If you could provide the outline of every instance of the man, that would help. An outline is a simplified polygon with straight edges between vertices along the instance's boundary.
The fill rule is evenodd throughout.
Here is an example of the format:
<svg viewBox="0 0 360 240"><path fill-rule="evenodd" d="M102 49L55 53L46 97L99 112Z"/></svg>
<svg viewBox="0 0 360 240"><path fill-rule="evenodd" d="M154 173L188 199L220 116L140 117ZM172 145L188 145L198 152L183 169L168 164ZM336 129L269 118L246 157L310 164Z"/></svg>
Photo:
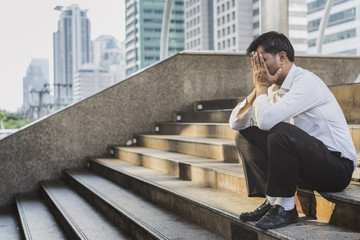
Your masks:
<svg viewBox="0 0 360 240"><path fill-rule="evenodd" d="M250 95L233 110L229 122L232 128L239 131L236 136L237 147L242 160L247 184L249 197L266 197L266 201L255 210L241 214L240 219L246 221L257 221L256 226L263 229L270 229L284 226L297 221L298 215L294 203L294 197L297 186L313 189L319 191L340 191L347 187L350 182L357 161L355 148L344 116L335 98L322 80L312 73L294 65L294 50L289 40L285 35L275 32L269 32L261 35L251 43L247 50L247 56L251 55L254 89Z"/></svg>

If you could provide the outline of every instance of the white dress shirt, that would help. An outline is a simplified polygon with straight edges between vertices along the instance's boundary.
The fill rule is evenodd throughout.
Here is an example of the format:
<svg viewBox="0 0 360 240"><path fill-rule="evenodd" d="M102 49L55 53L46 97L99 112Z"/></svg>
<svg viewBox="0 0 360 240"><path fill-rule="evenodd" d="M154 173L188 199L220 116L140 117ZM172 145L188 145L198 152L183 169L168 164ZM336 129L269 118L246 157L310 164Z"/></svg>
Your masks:
<svg viewBox="0 0 360 240"><path fill-rule="evenodd" d="M280 89L275 90L273 85L268 90L268 97L265 93L257 97L252 106L246 112L239 116L237 116L240 109L244 107L246 99L235 107L230 117L229 122L232 129L237 130L241 130L254 125L258 126L261 130L269 130L279 122L290 122L304 131L323 142L330 151L335 151L340 152L342 157L348 158L354 162L354 169L357 163L356 152L345 117L335 98L331 92L321 79L314 74L293 64Z"/></svg>

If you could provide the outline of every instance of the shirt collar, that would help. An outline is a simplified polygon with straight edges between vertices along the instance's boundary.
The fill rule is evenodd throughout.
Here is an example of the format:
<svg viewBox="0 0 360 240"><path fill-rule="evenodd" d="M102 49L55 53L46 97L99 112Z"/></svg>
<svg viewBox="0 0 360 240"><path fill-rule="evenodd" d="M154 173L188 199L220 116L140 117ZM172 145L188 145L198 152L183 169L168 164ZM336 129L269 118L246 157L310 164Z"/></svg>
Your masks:
<svg viewBox="0 0 360 240"><path fill-rule="evenodd" d="M280 91L281 94L283 94L290 89L291 86L294 79L294 75L297 68L297 67L293 62L292 66L285 79L281 86Z"/></svg>

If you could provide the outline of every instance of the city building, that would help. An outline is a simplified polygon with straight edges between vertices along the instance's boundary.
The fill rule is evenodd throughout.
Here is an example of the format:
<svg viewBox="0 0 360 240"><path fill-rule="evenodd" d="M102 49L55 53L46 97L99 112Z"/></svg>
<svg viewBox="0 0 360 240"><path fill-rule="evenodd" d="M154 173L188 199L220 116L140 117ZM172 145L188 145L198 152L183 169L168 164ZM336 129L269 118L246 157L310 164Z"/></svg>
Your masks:
<svg viewBox="0 0 360 240"><path fill-rule="evenodd" d="M123 42L120 43L117 39L112 36L108 35L101 35L93 41L93 45L94 63L104 69L109 71L112 76L112 83L119 82L125 78L125 43Z"/></svg>
<svg viewBox="0 0 360 240"><path fill-rule="evenodd" d="M234 51L245 52L252 40L260 34L260 0L214 0L214 29L215 49L225 51ZM307 53L307 19L306 0L289 0L289 38L293 45L296 53Z"/></svg>
<svg viewBox="0 0 360 240"><path fill-rule="evenodd" d="M325 30L323 41L323 45L321 54L342 55L360 55L360 1L354 0L335 0L332 6L327 26ZM308 52L311 54L319 54L317 51L316 42L319 36L320 21L323 16L326 3L326 0L307 0L308 22Z"/></svg>
<svg viewBox="0 0 360 240"><path fill-rule="evenodd" d="M88 97L104 89L112 84L112 79L111 75L109 71L102 68L93 63L89 63L81 66L78 70L74 75L73 88L73 97L74 103Z"/></svg>
<svg viewBox="0 0 360 240"><path fill-rule="evenodd" d="M254 35L253 30L259 28L252 23L254 22L253 17L253 0L214 0L214 7L213 11L214 15L214 46L216 50L227 51L236 51L245 52L249 44L252 40ZM255 19L259 17L256 15Z"/></svg>
<svg viewBox="0 0 360 240"><path fill-rule="evenodd" d="M162 22L165 0L126 0L126 72L126 76L128 76L143 68L148 66L160 60L160 43ZM168 57L184 50L184 0L174 0L172 8L168 48Z"/></svg>
<svg viewBox="0 0 360 240"><path fill-rule="evenodd" d="M26 75L23 79L23 104L21 110L24 115L33 119L41 117L49 113L51 106L51 101L49 79L49 61L46 59L32 59L30 63L27 68Z"/></svg>
<svg viewBox="0 0 360 240"><path fill-rule="evenodd" d="M54 56L54 103L57 109L72 102L73 98L72 94L73 76L75 72L77 72L82 65L91 61L90 21L87 17L87 10L81 9L75 4L68 7L57 6L55 9L61 11L60 18L58 22L58 31L53 34Z"/></svg>
<svg viewBox="0 0 360 240"><path fill-rule="evenodd" d="M214 50L214 27L213 0L186 0L185 3L185 49L190 50Z"/></svg>

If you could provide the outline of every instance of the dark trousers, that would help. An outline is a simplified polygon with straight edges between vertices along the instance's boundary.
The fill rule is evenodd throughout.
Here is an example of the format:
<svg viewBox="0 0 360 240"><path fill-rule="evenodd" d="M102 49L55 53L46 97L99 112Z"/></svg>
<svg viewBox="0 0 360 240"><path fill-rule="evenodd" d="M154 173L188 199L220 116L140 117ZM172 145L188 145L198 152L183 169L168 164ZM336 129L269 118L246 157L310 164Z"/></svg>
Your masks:
<svg viewBox="0 0 360 240"><path fill-rule="evenodd" d="M243 164L249 196L263 197L266 195L273 197L290 197L294 196L297 187L312 189L321 192L329 192L340 191L347 187L350 182L353 171L353 163L350 159L342 158L338 152L330 152L322 142L295 126L287 123L279 123L269 131L261 130L255 126L239 131L236 136L236 144Z"/></svg>

